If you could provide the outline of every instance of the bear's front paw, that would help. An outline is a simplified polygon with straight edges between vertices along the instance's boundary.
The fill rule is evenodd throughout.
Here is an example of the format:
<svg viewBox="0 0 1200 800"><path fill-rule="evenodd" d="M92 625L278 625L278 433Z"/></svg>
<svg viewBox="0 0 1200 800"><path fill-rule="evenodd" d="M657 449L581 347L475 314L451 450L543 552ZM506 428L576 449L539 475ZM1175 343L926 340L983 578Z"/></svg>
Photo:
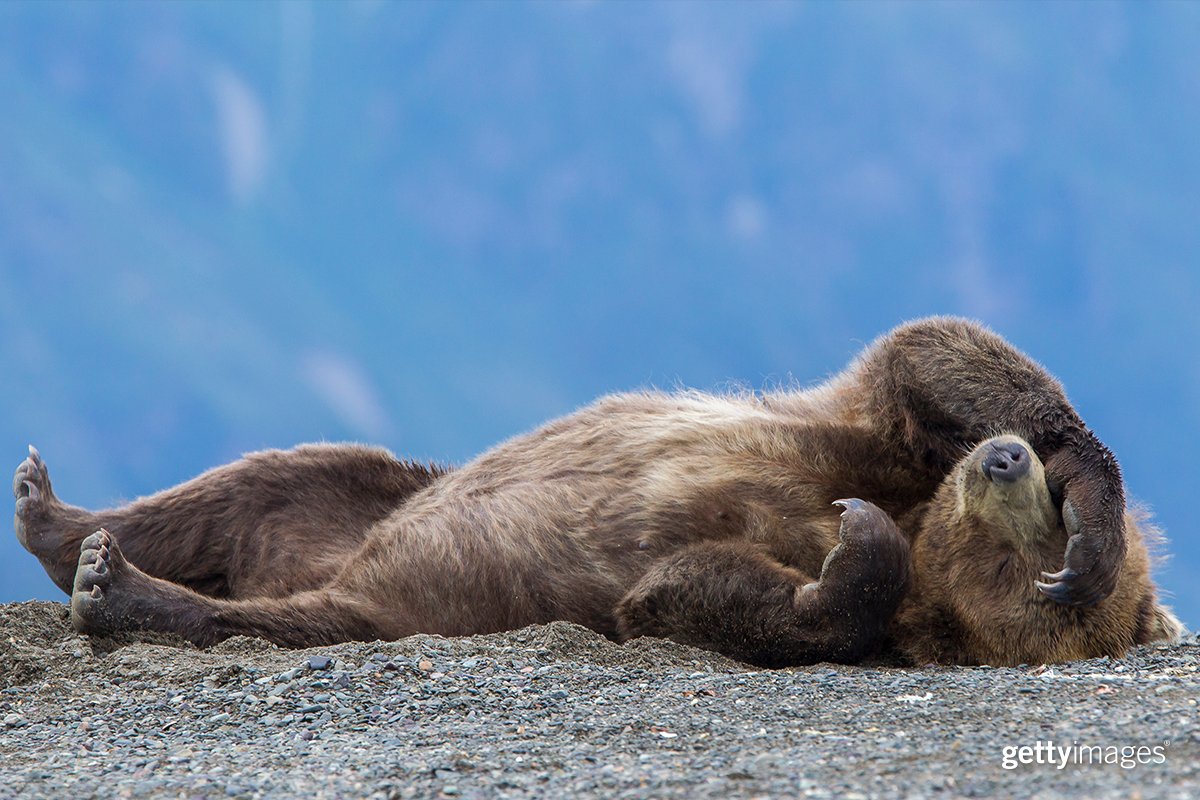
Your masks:
<svg viewBox="0 0 1200 800"><path fill-rule="evenodd" d="M1102 524L1087 525L1075 504L1069 499L1063 503L1063 520L1068 536L1062 569L1054 573L1042 572L1041 581L1035 581L1035 585L1042 594L1059 604L1073 606L1092 606L1112 593L1119 577L1125 551L1125 534L1123 524L1119 525L1116 533L1104 531Z"/></svg>
<svg viewBox="0 0 1200 800"><path fill-rule="evenodd" d="M824 594L861 594L865 596L898 597L907 589L910 573L910 546L890 516L874 504L857 498L835 500L833 505L842 506L839 544L830 551L823 564L819 581L805 587L806 591L818 591Z"/></svg>

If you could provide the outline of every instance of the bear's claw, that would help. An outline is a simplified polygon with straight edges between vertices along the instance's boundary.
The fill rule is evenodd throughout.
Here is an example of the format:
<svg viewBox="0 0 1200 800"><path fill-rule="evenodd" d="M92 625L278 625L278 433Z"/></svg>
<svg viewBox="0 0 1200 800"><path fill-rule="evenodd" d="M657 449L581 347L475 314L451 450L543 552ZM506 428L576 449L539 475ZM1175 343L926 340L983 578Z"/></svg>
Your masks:
<svg viewBox="0 0 1200 800"><path fill-rule="evenodd" d="M48 502L54 498L45 464L37 450L31 445L29 449L29 455L17 468L13 477L13 492L19 506L25 506L31 503L37 503L44 500ZM23 504L22 500L30 501Z"/></svg>
<svg viewBox="0 0 1200 800"><path fill-rule="evenodd" d="M1056 573L1041 572L1042 581L1035 581L1035 585L1040 592L1055 602L1063 605L1080 606L1088 606L1097 603L1110 593L1094 582L1080 581L1081 573L1074 569L1067 567Z"/></svg>
<svg viewBox="0 0 1200 800"><path fill-rule="evenodd" d="M841 521L839 537L844 542L848 537L863 538L872 538L884 531L894 528L894 524L886 513L873 504L858 498L845 498L833 501L832 505L839 506L844 510L840 513Z"/></svg>
<svg viewBox="0 0 1200 800"><path fill-rule="evenodd" d="M86 584L95 583L106 577L109 573L115 547L111 536L106 530L102 529L88 536L81 544L81 551L78 570L75 582L77 592L82 588L87 588Z"/></svg>
<svg viewBox="0 0 1200 800"><path fill-rule="evenodd" d="M1036 588L1045 596L1057 603L1070 606L1090 606L1104 599L1114 590L1120 571L1120 562L1125 551L1123 536L1114 543L1110 532L1108 545L1099 546L1088 540L1095 537L1085 531L1082 517L1074 503L1069 499L1063 503L1062 514L1063 522L1069 537L1064 555L1064 564L1060 571L1052 573L1042 572L1042 581L1035 581ZM1107 563L1115 563L1115 567L1106 569Z"/></svg>

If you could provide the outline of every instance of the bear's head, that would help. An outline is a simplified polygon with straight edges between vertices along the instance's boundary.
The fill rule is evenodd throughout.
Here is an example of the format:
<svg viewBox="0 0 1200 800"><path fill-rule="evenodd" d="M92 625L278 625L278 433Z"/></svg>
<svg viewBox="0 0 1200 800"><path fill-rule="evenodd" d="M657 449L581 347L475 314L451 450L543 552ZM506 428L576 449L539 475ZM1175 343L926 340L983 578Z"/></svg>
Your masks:
<svg viewBox="0 0 1200 800"><path fill-rule="evenodd" d="M1003 665L1056 662L1107 655L1119 658L1132 645L1161 640L1177 640L1183 628L1170 610L1159 603L1151 577L1148 547L1158 538L1143 512L1126 511L1127 554L1115 589L1107 598L1087 607L1059 605L1034 586L1042 573L1059 571L1068 535L1060 505L1050 490L1042 463L1030 445L1018 436L1003 435L982 442L946 477L930 504L912 544L913 586L897 617L893 631L896 647L917 663L935 662Z"/></svg>

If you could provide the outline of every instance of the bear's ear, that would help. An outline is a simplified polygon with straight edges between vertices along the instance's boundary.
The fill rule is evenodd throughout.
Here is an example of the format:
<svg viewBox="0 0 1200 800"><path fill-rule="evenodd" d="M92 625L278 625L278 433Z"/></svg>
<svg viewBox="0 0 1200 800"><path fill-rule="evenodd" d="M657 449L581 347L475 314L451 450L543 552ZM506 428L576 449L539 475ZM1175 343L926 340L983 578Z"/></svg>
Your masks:
<svg viewBox="0 0 1200 800"><path fill-rule="evenodd" d="M1155 602L1152 607L1150 618L1138 637L1138 643L1144 643L1162 642L1170 644L1178 644L1185 631L1184 627L1169 607L1164 606Z"/></svg>

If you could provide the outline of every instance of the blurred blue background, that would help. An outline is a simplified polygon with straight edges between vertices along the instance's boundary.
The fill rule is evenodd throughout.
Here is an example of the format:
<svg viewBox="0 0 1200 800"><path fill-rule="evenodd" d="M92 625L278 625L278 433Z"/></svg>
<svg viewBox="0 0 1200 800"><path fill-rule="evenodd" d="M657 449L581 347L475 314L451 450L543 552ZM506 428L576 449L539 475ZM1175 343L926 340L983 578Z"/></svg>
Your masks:
<svg viewBox="0 0 1200 800"><path fill-rule="evenodd" d="M48 461L59 495L82 506L106 506L169 486L252 449L323 439L372 441L417 458L460 463L492 444L613 390L680 383L707 389L826 378L880 332L917 315L952 312L982 319L1059 375L1082 414L1120 457L1133 495L1154 507L1176 554L1160 577L1185 621L1200 623L1200 550L1192 517L1200 439L1200 322L1200 4L606 3L8 3L0 5L0 453L14 469L33 441ZM0 538L0 601L61 597L10 533Z"/></svg>

